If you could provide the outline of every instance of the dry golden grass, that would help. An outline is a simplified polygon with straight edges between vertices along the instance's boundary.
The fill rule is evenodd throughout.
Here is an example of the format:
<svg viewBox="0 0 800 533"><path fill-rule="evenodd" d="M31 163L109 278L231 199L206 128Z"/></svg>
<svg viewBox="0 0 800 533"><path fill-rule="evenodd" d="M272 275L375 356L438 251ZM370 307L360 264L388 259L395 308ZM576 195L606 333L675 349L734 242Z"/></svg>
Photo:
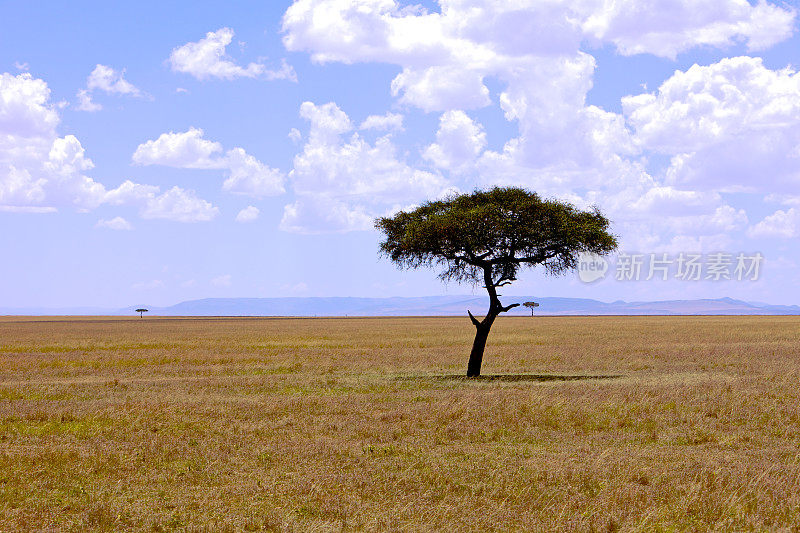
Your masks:
<svg viewBox="0 0 800 533"><path fill-rule="evenodd" d="M568 381L469 381L438 378L464 372L473 329L466 318L326 319L43 319L0 317L0 530L242 530L639 531L800 530L800 317L503 318L491 332L483 373L623 375L616 379Z"/></svg>

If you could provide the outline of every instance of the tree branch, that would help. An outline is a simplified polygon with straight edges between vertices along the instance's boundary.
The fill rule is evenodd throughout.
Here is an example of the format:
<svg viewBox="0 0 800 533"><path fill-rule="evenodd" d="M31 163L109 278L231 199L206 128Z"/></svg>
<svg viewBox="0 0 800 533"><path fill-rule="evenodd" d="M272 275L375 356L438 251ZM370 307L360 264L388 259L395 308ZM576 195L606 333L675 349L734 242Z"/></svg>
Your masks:
<svg viewBox="0 0 800 533"><path fill-rule="evenodd" d="M495 282L494 283L495 287L501 287L509 284L516 280L517 279L513 276L500 275L502 276Z"/></svg>
<svg viewBox="0 0 800 533"><path fill-rule="evenodd" d="M519 306L520 305L519 303L515 303L507 306L502 307L502 312L507 312L512 309Z"/></svg>
<svg viewBox="0 0 800 533"><path fill-rule="evenodd" d="M480 327L481 323L481 322L477 320L471 312L471 311L468 310L468 313L470 318L472 322L476 327Z"/></svg>

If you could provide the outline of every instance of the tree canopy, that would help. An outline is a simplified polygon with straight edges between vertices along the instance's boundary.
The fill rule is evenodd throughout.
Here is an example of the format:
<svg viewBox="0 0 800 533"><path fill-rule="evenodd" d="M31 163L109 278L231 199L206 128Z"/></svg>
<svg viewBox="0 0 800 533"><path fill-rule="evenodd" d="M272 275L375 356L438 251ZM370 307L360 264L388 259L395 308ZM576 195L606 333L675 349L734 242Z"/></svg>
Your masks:
<svg viewBox="0 0 800 533"><path fill-rule="evenodd" d="M380 251L401 268L440 267L440 279L483 284L490 296L490 307L483 320L479 321L468 311L477 331L467 375L478 375L485 342L490 327L497 315L519 305L502 306L496 289L515 281L521 268L541 265L549 275L557 275L576 268L579 253L607 254L617 247L617 239L608 231L610 223L597 207L585 212L566 202L542 199L537 194L518 187L496 187L489 190L451 196L441 200L429 201L412 210L377 219L376 226L386 237L380 245Z"/></svg>
<svg viewBox="0 0 800 533"><path fill-rule="evenodd" d="M576 267L578 254L582 252L605 254L617 248L616 238L608 232L609 221L596 207L589 211L581 211L570 204L554 200L543 200L536 193L520 188L509 187L452 196L443 200L429 201L411 211L402 211L391 217L378 218L375 225L387 236L380 246L381 251L401 268L444 267L439 277L444 280L465 281L475 283L485 282L485 270L489 269L495 285L515 280L520 267L542 265L549 274L560 274Z"/></svg>

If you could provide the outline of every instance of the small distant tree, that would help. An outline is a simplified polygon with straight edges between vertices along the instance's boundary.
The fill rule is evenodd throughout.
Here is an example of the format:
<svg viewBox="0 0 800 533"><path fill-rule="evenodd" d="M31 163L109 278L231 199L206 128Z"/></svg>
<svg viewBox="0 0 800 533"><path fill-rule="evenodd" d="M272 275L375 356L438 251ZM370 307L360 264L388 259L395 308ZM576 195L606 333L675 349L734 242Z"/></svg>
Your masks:
<svg viewBox="0 0 800 533"><path fill-rule="evenodd" d="M531 316L534 316L534 308L539 306L539 304L535 302L525 302L522 304L526 307L530 308L531 314Z"/></svg>
<svg viewBox="0 0 800 533"><path fill-rule="evenodd" d="M416 209L377 219L376 226L386 237L380 245L381 252L400 268L441 267L440 279L483 284L489 295L489 309L481 321L468 310L468 316L477 329L467 368L467 377L479 376L486 342L491 327L497 316L520 304L502 305L497 289L516 280L520 268L541 265L551 276L575 269L579 252L606 254L617 248L616 238L608 232L609 220L596 208L589 211L581 211L570 204L554 200L543 200L535 193L514 186L451 196L443 200L426 202Z"/></svg>
<svg viewBox="0 0 800 533"><path fill-rule="evenodd" d="M140 318L144 317L143 316L143 313L148 312L148 309L143 308L139 308L134 311L140 313Z"/></svg>

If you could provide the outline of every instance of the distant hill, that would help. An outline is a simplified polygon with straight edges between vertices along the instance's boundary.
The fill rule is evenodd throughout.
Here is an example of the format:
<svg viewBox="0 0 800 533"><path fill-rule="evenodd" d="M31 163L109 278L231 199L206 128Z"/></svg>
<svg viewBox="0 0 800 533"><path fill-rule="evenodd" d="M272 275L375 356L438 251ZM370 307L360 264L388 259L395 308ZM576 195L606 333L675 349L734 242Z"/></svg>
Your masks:
<svg viewBox="0 0 800 533"><path fill-rule="evenodd" d="M449 296L374 298L330 297L244 298L214 298L186 301L167 307L158 307L137 305L122 309L80 308L31 308L27 309L0 308L0 315L134 315L134 308L145 307L150 310L148 315L175 316L421 316L465 315L468 308L474 313L483 313L488 303L487 296ZM541 304L535 311L539 315L800 315L800 307L747 302L730 298L641 302L618 301L609 303L590 299L528 296L503 297L503 303L535 301ZM512 310L511 314L520 315L530 314L525 307Z"/></svg>
<svg viewBox="0 0 800 533"><path fill-rule="evenodd" d="M207 316L211 315L244 316L387 316L464 315L467 309L480 314L488 304L488 296L458 296L404 297L382 298L318 297L298 298L217 298L187 301L168 307L151 309L151 315L174 315ZM708 314L717 315L800 314L800 306L782 306L755 304L729 298L696 300L681 300L646 302L630 302L620 301L608 303L590 299L527 296L503 298L504 303L535 301L541 304L534 312L539 315L687 315ZM529 314L529 309L513 309L511 314L520 315Z"/></svg>

